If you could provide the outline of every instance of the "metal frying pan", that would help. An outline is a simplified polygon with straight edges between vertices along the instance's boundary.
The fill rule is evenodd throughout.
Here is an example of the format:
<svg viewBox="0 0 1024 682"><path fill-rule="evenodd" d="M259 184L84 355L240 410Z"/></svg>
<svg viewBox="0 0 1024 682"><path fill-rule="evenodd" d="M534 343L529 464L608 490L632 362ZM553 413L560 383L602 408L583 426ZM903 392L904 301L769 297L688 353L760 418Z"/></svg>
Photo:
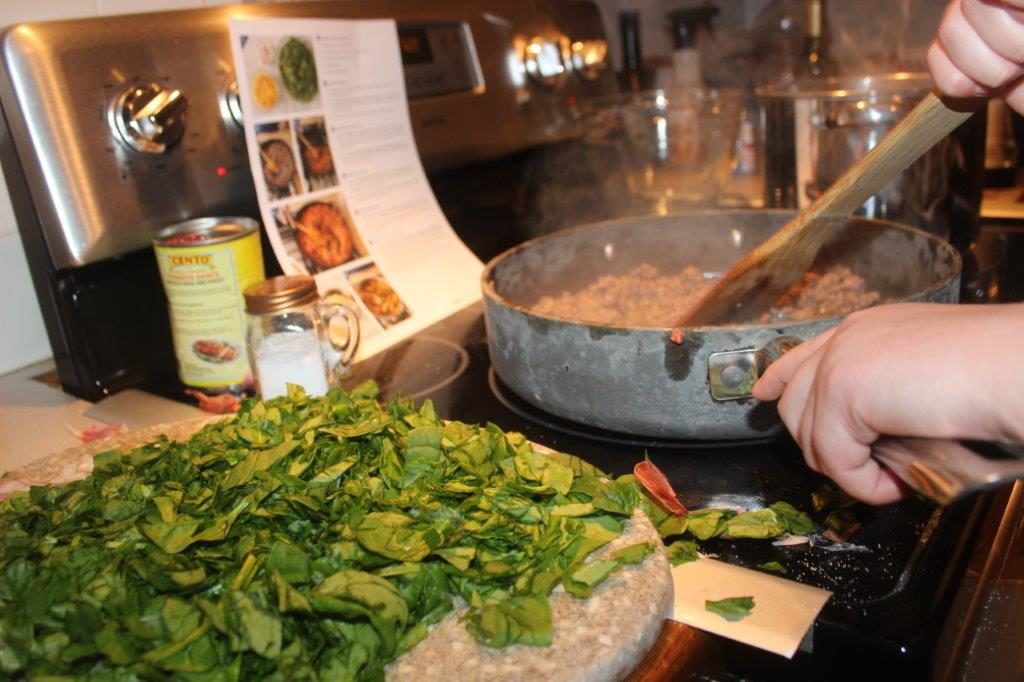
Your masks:
<svg viewBox="0 0 1024 682"><path fill-rule="evenodd" d="M595 324L534 313L530 308L542 295L580 289L603 274L622 274L645 262L670 273L692 264L709 273L720 273L793 217L790 211L736 211L715 211L603 222L547 235L504 252L486 265L482 280L490 358L499 377L515 393L538 408L579 423L625 433L661 438L704 440L761 438L782 428L774 406L756 403L749 392L769 354L777 352L780 341L799 342L839 323L840 318L688 328L674 335L669 327L635 327ZM844 263L889 301L957 302L962 259L948 243L917 229L888 222L853 218L827 242L814 266Z"/></svg>

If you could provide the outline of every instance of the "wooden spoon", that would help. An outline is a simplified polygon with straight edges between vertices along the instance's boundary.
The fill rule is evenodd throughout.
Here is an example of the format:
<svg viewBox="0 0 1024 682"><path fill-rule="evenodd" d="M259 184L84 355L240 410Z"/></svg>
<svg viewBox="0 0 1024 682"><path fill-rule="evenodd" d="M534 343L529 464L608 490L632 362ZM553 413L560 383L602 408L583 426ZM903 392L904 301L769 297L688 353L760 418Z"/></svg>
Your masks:
<svg viewBox="0 0 1024 682"><path fill-rule="evenodd" d="M303 233L315 240L322 239L319 231L302 223L285 208L283 211L285 218L288 223L295 231Z"/></svg>
<svg viewBox="0 0 1024 682"><path fill-rule="evenodd" d="M278 169L277 163L261 148L260 151L261 157L264 163L265 169L272 175L276 173Z"/></svg>
<svg viewBox="0 0 1024 682"><path fill-rule="evenodd" d="M955 100L929 94L872 149L860 159L811 205L802 211L771 237L753 250L727 271L721 280L679 319L677 327L725 324L754 321L764 312L809 269L826 238L869 198L879 191L917 159L955 129L986 102L982 99Z"/></svg>
<svg viewBox="0 0 1024 682"><path fill-rule="evenodd" d="M308 150L313 151L316 149L316 146L311 143L302 132L298 132L297 136L300 141Z"/></svg>

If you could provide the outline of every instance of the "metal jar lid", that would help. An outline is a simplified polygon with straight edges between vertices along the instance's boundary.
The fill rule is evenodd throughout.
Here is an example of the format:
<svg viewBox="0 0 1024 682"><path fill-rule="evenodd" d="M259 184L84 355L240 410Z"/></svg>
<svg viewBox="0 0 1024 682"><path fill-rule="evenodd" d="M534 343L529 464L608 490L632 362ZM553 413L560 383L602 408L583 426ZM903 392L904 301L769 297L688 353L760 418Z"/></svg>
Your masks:
<svg viewBox="0 0 1024 682"><path fill-rule="evenodd" d="M246 288L243 294L246 306L246 312L254 314L264 314L281 312L290 308L301 306L316 302L319 298L317 287L314 278L309 276L278 276L253 284Z"/></svg>
<svg viewBox="0 0 1024 682"><path fill-rule="evenodd" d="M198 218L173 224L162 229L155 236L154 243L159 246L203 246L230 241L250 234L259 230L259 223L248 217L233 216L229 217L212 217Z"/></svg>

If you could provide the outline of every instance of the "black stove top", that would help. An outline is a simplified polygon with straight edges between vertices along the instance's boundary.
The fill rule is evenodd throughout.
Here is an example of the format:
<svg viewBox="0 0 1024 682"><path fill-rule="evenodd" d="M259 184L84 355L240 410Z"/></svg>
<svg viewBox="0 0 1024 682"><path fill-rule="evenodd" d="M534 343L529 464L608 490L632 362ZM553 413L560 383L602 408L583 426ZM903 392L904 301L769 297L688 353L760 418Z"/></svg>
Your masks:
<svg viewBox="0 0 1024 682"><path fill-rule="evenodd" d="M852 540L865 551L834 551L806 545L779 548L766 541L717 539L700 544L703 551L735 564L751 567L775 560L786 566L788 578L827 589L835 593L815 624L812 653L799 653L793 661L729 643L729 666L738 674L759 679L840 678L894 674L902 679L926 678L934 642L963 569L973 530L989 500L982 497L942 510L916 497L881 509L859 505L855 513L862 526ZM508 431L518 431L539 444L580 456L613 475L631 472L634 464L648 455L666 474L687 507L726 506L759 507L782 499L810 512L810 494L827 480L807 468L796 445L786 437L754 442L722 442L667 441L607 432L546 414L514 395L495 375L488 359L482 305L473 305L354 367L344 384L347 389L370 377L379 383L384 399L402 396L420 401L432 399L439 416L469 422L493 422Z"/></svg>

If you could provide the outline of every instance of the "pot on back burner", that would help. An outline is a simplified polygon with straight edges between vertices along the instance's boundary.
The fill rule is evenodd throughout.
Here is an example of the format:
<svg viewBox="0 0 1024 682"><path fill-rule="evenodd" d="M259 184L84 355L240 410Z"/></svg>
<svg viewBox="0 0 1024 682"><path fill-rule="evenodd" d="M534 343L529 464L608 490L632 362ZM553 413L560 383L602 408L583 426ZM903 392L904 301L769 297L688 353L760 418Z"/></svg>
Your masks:
<svg viewBox="0 0 1024 682"><path fill-rule="evenodd" d="M880 140L934 85L927 74L894 73L871 76L826 78L800 83L792 87L762 87L756 93L764 109L765 206L771 208L805 208ZM947 239L964 254L978 235L984 164L985 118L983 112L972 117L861 207L857 214L912 225Z"/></svg>

